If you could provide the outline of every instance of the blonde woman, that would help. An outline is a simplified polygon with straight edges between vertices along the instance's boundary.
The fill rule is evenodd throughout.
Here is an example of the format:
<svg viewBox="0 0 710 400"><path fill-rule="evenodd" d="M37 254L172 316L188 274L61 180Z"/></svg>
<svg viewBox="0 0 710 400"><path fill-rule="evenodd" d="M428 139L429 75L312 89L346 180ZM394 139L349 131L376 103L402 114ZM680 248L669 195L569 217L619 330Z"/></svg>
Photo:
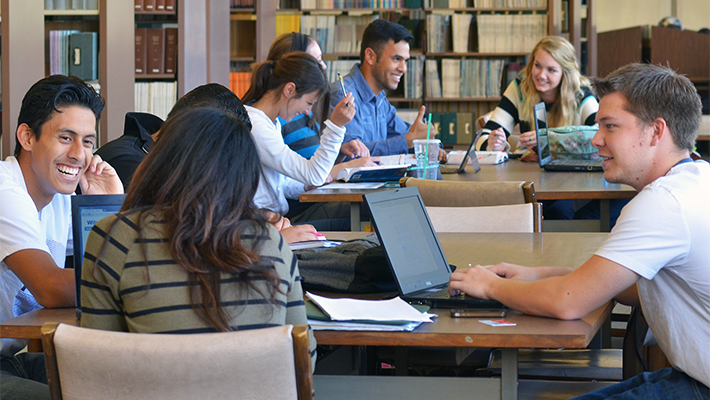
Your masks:
<svg viewBox="0 0 710 400"><path fill-rule="evenodd" d="M556 36L549 36L542 39L532 50L529 61L523 71L508 87L504 93L503 97L485 126L479 147L487 150L498 151L508 150L510 146L507 140L516 124L520 124L520 145L532 150L536 147L536 137L533 121L533 106L541 101L545 103L548 115L548 122L551 127L574 125L594 125L599 103L591 91L588 79L580 74L574 48L566 39Z"/></svg>

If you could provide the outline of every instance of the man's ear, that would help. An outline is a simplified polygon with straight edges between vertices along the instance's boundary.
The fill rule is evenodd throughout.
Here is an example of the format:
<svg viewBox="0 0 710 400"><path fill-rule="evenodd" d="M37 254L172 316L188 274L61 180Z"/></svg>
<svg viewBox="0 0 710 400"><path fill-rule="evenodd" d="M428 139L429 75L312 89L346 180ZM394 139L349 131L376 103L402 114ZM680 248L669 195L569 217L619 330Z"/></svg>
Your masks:
<svg viewBox="0 0 710 400"><path fill-rule="evenodd" d="M364 62L371 66L377 63L377 55L375 51L371 48L367 47L365 51L365 58Z"/></svg>
<svg viewBox="0 0 710 400"><path fill-rule="evenodd" d="M657 146L666 135L670 135L670 131L668 125L664 119L659 117L652 121L650 125L651 131L651 146Z"/></svg>
<svg viewBox="0 0 710 400"><path fill-rule="evenodd" d="M296 94L296 88L295 83L291 82L288 82L285 86L284 84L283 92L283 96L289 99L293 98Z"/></svg>
<svg viewBox="0 0 710 400"><path fill-rule="evenodd" d="M36 141L36 136L34 133L26 123L24 123L19 125L16 131L17 140L22 147L25 151L31 151L33 146Z"/></svg>

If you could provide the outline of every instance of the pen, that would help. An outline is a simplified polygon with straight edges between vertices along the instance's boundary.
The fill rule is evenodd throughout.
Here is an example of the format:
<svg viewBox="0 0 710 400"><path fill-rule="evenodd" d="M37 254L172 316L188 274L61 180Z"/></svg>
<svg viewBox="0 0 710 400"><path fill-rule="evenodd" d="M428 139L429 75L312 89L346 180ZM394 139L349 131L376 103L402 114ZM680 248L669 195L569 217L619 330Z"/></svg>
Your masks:
<svg viewBox="0 0 710 400"><path fill-rule="evenodd" d="M343 95L343 97L346 97L347 94L345 88L343 79L339 71L337 73ZM346 107L350 106L348 105L350 104L346 103Z"/></svg>
<svg viewBox="0 0 710 400"><path fill-rule="evenodd" d="M343 93L343 97L345 97L346 96L346 92L343 79L339 71L337 73L341 88Z"/></svg>

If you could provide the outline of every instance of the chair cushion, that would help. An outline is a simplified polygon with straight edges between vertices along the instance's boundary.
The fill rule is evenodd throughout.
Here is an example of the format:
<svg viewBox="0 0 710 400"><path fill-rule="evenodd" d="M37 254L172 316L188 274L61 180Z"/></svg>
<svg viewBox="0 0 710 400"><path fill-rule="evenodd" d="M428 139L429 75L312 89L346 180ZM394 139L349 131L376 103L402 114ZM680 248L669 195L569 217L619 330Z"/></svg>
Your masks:
<svg viewBox="0 0 710 400"><path fill-rule="evenodd" d="M276 399L293 399L297 397L294 356L290 326L235 332L179 335L145 334L104 331L62 325L58 326L54 339L62 392L64 400L105 398L116 399L190 399L205 398Z"/></svg>

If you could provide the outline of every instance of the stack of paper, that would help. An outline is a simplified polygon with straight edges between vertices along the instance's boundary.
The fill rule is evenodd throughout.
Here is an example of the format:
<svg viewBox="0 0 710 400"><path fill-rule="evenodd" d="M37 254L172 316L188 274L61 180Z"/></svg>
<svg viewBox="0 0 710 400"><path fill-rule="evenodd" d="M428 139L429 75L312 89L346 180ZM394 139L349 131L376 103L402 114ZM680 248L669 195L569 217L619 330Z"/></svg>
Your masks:
<svg viewBox="0 0 710 400"><path fill-rule="evenodd" d="M313 330L357 330L380 331L411 331L424 322L431 322L432 315L418 310L398 297L393 299L385 300L360 300L344 298L333 299L307 293L311 302L306 302L309 322Z"/></svg>

